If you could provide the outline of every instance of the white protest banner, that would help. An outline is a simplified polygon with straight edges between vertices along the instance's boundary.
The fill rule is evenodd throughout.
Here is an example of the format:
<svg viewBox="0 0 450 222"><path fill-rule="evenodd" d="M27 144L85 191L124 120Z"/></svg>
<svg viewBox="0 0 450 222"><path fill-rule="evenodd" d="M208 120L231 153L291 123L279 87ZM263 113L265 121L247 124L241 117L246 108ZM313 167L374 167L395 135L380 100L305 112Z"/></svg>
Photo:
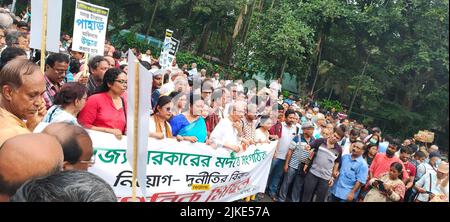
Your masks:
<svg viewBox="0 0 450 222"><path fill-rule="evenodd" d="M58 53L59 51L60 31L61 27L62 1L60 0L47 0L48 2L47 12L47 16L46 47L46 51ZM32 18L31 22L30 47L36 49L41 49L41 44L43 21L43 0L31 0L31 10Z"/></svg>
<svg viewBox="0 0 450 222"><path fill-rule="evenodd" d="M148 143L148 149L145 156L148 172L146 176L146 183L138 183L146 188L146 196L138 191L138 200L142 202L228 202L240 199L260 192L264 192L276 143L253 146L248 147L245 152L230 157L230 152L222 148L216 150L202 143L178 142L174 139L157 140L149 138ZM89 131L94 146L95 164L88 170L101 177L112 186L120 202L131 202L131 180L132 174L126 155L127 139L117 140L113 135L94 131Z"/></svg>
<svg viewBox="0 0 450 222"><path fill-rule="evenodd" d="M128 53L129 70L127 76L128 76L127 115L127 135L138 135L137 148L137 179L141 184L145 182L147 165L146 164L146 159L147 145L149 133L149 121L151 106L151 96L152 74L144 67L139 63L137 58L130 49ZM129 136L127 142L128 142L127 157L130 161L129 161L132 165L134 150L133 151L134 144L134 140L133 136ZM136 123L138 124L138 132L134 132ZM138 110L135 109L135 103L138 107ZM139 85L136 85L136 77ZM137 117L139 121L134 122ZM142 188L145 195L145 190L142 186ZM137 116L134 115L137 110ZM134 96L138 96L138 99Z"/></svg>
<svg viewBox="0 0 450 222"><path fill-rule="evenodd" d="M172 37L170 42L170 46L167 51L167 58L168 64L172 64L173 60L174 60L180 44L180 41Z"/></svg>
<svg viewBox="0 0 450 222"><path fill-rule="evenodd" d="M76 5L74 24L73 39L73 44L72 49L75 51L83 52L95 55L103 55L104 51L104 46L107 28L107 23L108 19L109 9L81 1L77 0Z"/></svg>
<svg viewBox="0 0 450 222"><path fill-rule="evenodd" d="M177 52L179 47L180 41L172 37L171 40L171 48L169 50L169 55L171 56L175 56Z"/></svg>
<svg viewBox="0 0 450 222"><path fill-rule="evenodd" d="M166 29L165 37L162 49L161 50L161 54L159 60L160 66L161 64L162 69L166 69L166 68L171 66L171 62L173 61L169 61L169 54L168 54L171 47L173 31L168 29Z"/></svg>

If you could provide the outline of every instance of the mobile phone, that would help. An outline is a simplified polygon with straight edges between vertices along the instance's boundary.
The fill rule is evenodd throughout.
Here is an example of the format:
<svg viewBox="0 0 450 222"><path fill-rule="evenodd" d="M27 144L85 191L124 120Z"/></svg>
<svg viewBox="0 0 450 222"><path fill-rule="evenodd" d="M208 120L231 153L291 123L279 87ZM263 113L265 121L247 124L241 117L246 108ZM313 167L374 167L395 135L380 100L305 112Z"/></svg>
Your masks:
<svg viewBox="0 0 450 222"><path fill-rule="evenodd" d="M387 191L386 190L384 186L384 182L380 180L376 180L378 183L378 189L383 192Z"/></svg>

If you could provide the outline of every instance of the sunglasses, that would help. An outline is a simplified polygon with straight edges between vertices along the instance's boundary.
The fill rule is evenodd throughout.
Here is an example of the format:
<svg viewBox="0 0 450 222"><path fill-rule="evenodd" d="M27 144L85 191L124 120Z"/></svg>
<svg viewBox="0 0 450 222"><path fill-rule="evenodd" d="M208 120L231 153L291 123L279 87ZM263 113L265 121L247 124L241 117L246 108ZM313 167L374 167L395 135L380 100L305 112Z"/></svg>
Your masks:
<svg viewBox="0 0 450 222"><path fill-rule="evenodd" d="M117 82L121 84L127 84L127 80L115 80L115 82Z"/></svg>

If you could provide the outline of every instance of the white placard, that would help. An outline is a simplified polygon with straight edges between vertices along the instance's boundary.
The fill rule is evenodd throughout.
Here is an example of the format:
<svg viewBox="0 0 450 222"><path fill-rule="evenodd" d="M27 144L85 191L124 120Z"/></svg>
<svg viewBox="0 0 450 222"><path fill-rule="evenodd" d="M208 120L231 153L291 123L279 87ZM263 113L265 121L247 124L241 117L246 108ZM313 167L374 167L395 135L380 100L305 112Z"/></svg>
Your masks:
<svg viewBox="0 0 450 222"><path fill-rule="evenodd" d="M74 24L73 44L72 49L76 51L88 53L92 55L104 55L104 47L106 35L109 10L110 9L106 8L81 1L77 0L76 5Z"/></svg>
<svg viewBox="0 0 450 222"><path fill-rule="evenodd" d="M139 86L135 86L135 69L136 65L135 61L138 61L136 56L129 49L128 56L128 64L129 70L127 76L128 76L127 111L127 135L129 135L127 138L128 145L127 150L127 157L131 166L133 158L133 136L137 132L133 132L135 123L134 125L135 95L135 87L139 87L138 125L138 141L137 180L141 183L145 183L146 173L146 156L149 131L149 122L151 106L151 98L152 74L144 67L140 63L136 63L139 67ZM141 191L145 193L145 189Z"/></svg>
<svg viewBox="0 0 450 222"><path fill-rule="evenodd" d="M46 51L58 53L60 48L59 49L60 36L61 22L62 4L62 0L48 0L47 15L47 22L46 45ZM41 49L41 44L43 21L43 0L31 0L31 12L32 16L31 23L30 47L36 49Z"/></svg>

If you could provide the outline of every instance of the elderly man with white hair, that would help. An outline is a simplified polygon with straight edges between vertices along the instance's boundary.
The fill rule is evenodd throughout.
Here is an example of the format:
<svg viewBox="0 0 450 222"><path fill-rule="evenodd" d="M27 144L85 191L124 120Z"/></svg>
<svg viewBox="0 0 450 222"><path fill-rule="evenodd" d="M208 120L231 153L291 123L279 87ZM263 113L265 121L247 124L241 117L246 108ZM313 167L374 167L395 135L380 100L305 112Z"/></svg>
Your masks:
<svg viewBox="0 0 450 222"><path fill-rule="evenodd" d="M436 145L431 145L429 149L428 148L428 153L437 152L439 152L439 147Z"/></svg>
<svg viewBox="0 0 450 222"><path fill-rule="evenodd" d="M211 145L214 147L221 147L237 152L241 151L241 140L245 143L245 140L241 139L242 134L242 124L241 120L244 116L245 112L246 103L242 101L236 101L230 105L229 110L230 115L226 118L221 119L217 126L215 127L210 136L210 138L213 144Z"/></svg>

